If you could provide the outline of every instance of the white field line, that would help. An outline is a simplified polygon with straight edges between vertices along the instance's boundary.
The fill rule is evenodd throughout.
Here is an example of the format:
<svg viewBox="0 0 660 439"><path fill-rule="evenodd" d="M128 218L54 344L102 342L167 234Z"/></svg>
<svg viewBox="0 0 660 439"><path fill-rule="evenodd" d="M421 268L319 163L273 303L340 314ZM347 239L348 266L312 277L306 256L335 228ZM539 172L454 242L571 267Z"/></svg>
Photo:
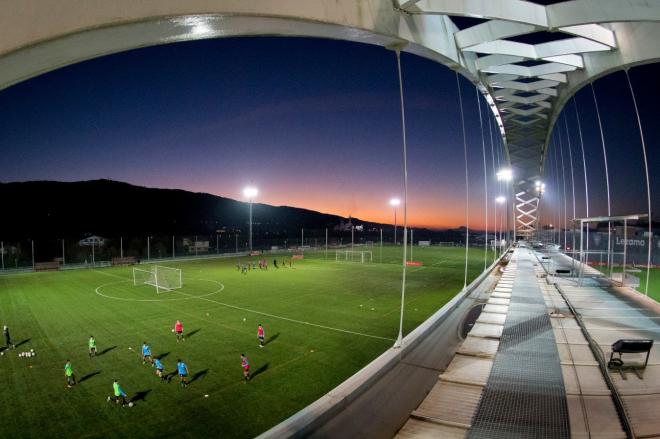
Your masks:
<svg viewBox="0 0 660 439"><path fill-rule="evenodd" d="M278 319L295 323L343 333L378 339L390 341L395 341L395 339L386 337L379 336L338 328L290 318L276 315L251 309L228 304L204 297L197 297L178 291L173 291L175 293L218 304L230 308Z"/></svg>
<svg viewBox="0 0 660 439"><path fill-rule="evenodd" d="M392 338L384 337L338 328L328 326L281 316L250 309L221 302L203 297L195 296L175 290L171 292L190 297L188 298L203 300L214 303L230 308L265 316L295 323L343 333L390 341L396 341ZM129 279L110 273L102 273L109 276L113 276L128 281ZM155 301L163 301L161 300L152 300Z"/></svg>

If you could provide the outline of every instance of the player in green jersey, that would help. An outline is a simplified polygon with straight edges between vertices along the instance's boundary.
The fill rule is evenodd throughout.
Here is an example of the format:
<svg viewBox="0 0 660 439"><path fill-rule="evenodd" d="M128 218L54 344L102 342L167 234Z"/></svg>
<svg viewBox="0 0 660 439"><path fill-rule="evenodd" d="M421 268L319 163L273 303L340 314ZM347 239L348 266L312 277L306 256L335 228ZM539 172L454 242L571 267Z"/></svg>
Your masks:
<svg viewBox="0 0 660 439"><path fill-rule="evenodd" d="M89 357L96 356L97 352L96 340L95 340L93 336L90 336L88 343L89 353Z"/></svg>
<svg viewBox="0 0 660 439"><path fill-rule="evenodd" d="M66 360L66 363L64 367L64 370L67 381L67 387L70 388L77 383L76 382L76 381L72 365L71 364L70 360Z"/></svg>

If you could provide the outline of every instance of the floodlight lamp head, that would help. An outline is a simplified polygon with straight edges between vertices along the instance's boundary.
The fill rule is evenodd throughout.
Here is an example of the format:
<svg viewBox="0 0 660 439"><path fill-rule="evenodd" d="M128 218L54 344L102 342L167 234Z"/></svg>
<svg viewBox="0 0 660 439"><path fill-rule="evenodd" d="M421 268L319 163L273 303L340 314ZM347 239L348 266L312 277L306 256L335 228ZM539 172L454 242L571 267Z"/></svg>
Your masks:
<svg viewBox="0 0 660 439"><path fill-rule="evenodd" d="M535 188L537 192L541 194L545 192L545 184L538 180L535 183Z"/></svg>
<svg viewBox="0 0 660 439"><path fill-rule="evenodd" d="M392 206L395 207L399 206L401 202L400 199L396 198L392 198L389 203L391 207Z"/></svg>
<svg viewBox="0 0 660 439"><path fill-rule="evenodd" d="M243 194L246 198L251 199L257 196L258 192L258 191L256 188L252 187L247 187L243 189Z"/></svg>
<svg viewBox="0 0 660 439"><path fill-rule="evenodd" d="M496 175L498 181L511 181L512 179L512 170L508 168L504 168L497 172Z"/></svg>
<svg viewBox="0 0 660 439"><path fill-rule="evenodd" d="M500 204L503 204L506 200L507 199L503 196L500 196L496 197L495 201Z"/></svg>

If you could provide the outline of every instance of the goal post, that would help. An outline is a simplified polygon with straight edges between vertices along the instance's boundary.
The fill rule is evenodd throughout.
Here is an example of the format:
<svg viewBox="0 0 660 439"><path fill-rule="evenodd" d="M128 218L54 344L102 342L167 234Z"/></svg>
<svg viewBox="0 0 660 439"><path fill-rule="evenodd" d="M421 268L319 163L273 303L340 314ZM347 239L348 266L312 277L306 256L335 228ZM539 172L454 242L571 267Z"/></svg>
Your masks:
<svg viewBox="0 0 660 439"><path fill-rule="evenodd" d="M365 263L369 263L373 262L373 256L372 251L343 250L336 250L336 261L345 261Z"/></svg>
<svg viewBox="0 0 660 439"><path fill-rule="evenodd" d="M181 269L155 265L147 269L133 267L133 282L134 286L143 285L155 286L157 294L163 291L169 291L181 288L182 286L182 273Z"/></svg>

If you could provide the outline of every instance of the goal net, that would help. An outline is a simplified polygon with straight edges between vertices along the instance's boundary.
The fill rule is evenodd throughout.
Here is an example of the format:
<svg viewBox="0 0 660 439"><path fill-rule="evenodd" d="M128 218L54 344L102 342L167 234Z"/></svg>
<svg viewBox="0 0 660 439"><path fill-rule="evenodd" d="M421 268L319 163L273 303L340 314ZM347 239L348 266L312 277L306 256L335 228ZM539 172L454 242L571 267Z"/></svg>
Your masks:
<svg viewBox="0 0 660 439"><path fill-rule="evenodd" d="M150 285L156 287L156 293L182 288L182 274L181 269L159 266L155 265L147 269L133 267L133 280L134 286L143 285Z"/></svg>
<svg viewBox="0 0 660 439"><path fill-rule="evenodd" d="M372 251L365 251L343 250L336 250L336 261L345 261L365 263L368 262L372 262Z"/></svg>

